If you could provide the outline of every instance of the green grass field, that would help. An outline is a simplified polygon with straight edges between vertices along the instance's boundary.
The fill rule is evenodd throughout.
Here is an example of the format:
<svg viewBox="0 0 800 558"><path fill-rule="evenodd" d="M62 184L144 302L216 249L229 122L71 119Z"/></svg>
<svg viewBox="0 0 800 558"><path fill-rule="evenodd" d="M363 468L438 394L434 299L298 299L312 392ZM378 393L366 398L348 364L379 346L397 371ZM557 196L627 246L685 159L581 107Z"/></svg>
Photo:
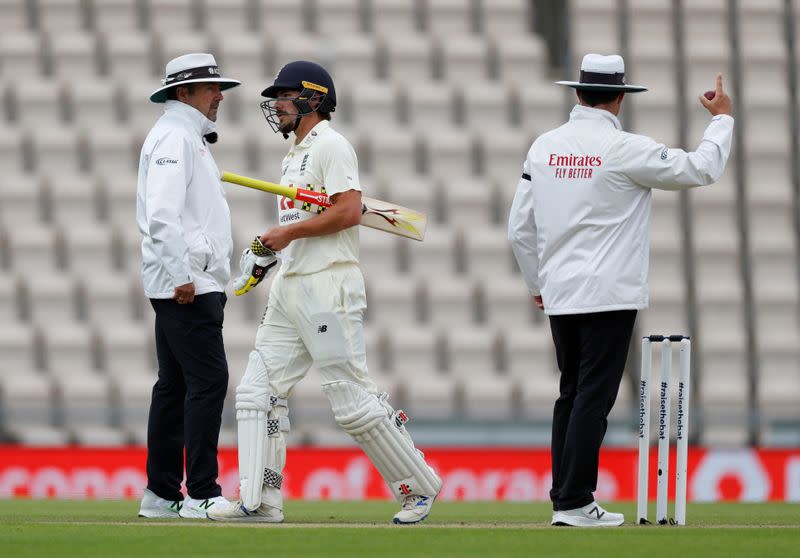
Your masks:
<svg viewBox="0 0 800 558"><path fill-rule="evenodd" d="M390 502L287 502L285 525L231 525L199 520L146 520L137 518L138 501L66 501L0 500L0 556L7 557L154 557L243 556L284 557L318 556L328 558L363 556L398 557L434 557L507 556L604 558L674 556L678 558L796 556L800 547L800 506L793 504L690 504L687 513L688 526L628 526L606 529L551 528L549 504L475 503L437 503L426 523L416 526L396 526L389 523L396 506ZM636 514L633 503L606 506L613 511L623 511L629 520Z"/></svg>

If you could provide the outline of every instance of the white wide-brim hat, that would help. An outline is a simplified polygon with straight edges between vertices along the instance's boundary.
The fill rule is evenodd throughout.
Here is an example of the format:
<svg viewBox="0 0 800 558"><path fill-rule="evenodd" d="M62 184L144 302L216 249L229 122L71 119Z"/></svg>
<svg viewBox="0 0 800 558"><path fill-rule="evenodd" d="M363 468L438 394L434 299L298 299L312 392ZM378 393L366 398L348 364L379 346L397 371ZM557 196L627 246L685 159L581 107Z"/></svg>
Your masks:
<svg viewBox="0 0 800 558"><path fill-rule="evenodd" d="M602 55L590 53L584 56L581 66L579 81L558 81L557 84L572 87L579 90L618 92L629 92L633 93L647 91L646 87L635 85L629 85L624 83L624 59L618 55Z"/></svg>
<svg viewBox="0 0 800 558"><path fill-rule="evenodd" d="M167 99L167 90L175 86L201 82L209 82L220 83L220 89L225 90L240 85L241 81L221 77L217 64L213 55L205 53L191 53L174 58L167 63L165 71L165 77L162 81L162 87L153 92L150 96L150 101L157 103L164 103Z"/></svg>

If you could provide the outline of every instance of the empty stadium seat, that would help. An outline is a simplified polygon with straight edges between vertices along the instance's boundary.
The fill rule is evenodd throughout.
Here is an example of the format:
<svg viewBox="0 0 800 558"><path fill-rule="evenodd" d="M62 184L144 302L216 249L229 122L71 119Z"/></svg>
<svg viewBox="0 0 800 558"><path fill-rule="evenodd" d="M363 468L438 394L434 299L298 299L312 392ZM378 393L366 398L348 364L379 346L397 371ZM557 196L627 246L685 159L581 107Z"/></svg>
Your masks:
<svg viewBox="0 0 800 558"><path fill-rule="evenodd" d="M153 37L149 34L133 31L122 31L118 32L108 29L103 34L103 42L108 60L108 71L111 76L123 81L127 85L135 82L131 79L132 75L144 81L152 81L148 85L153 90L157 89L158 81L153 80L157 76L163 77L164 66L157 67L155 60L155 42Z"/></svg>
<svg viewBox="0 0 800 558"><path fill-rule="evenodd" d="M368 24L367 12L363 9L365 3L361 0L317 0L315 6L316 12L315 25L317 33L328 36L345 38L365 31Z"/></svg>
<svg viewBox="0 0 800 558"><path fill-rule="evenodd" d="M109 79L99 79L85 80L81 79L65 83L66 94L69 101L70 111L69 115L72 121L81 126L93 131L114 128L121 119L123 108L120 98L122 94L121 85Z"/></svg>
<svg viewBox="0 0 800 558"><path fill-rule="evenodd" d="M55 171L50 171L42 177L42 184L43 194L47 200L49 220L68 227L78 224L90 227L97 223L102 213L101 207L104 203L102 191L99 182L92 176L61 173Z"/></svg>
<svg viewBox="0 0 800 558"><path fill-rule="evenodd" d="M406 110L408 123L420 130L428 130L433 127L440 128L448 128L456 125L456 113L455 90L450 84L435 81L425 80L416 82L413 87L404 86L404 99L407 104ZM430 141L436 141L433 137Z"/></svg>
<svg viewBox="0 0 800 558"><path fill-rule="evenodd" d="M42 81L31 81L23 80L18 83L9 84L7 93L11 98L10 102L14 108L14 121L25 127L33 129L51 127L55 125L64 125L66 117L66 90L59 82L49 79Z"/></svg>
<svg viewBox="0 0 800 558"><path fill-rule="evenodd" d="M0 393L2 397L3 417L2 428L10 435L11 439L27 445L57 446L67 444L68 434L55 424L58 417L56 392L51 377L28 369L20 368L10 371L4 362L4 368L0 373Z"/></svg>
<svg viewBox="0 0 800 558"><path fill-rule="evenodd" d="M39 368L41 352L39 346L41 339L34 328L28 323L22 323L16 319L5 324L0 332L0 350L3 356L2 371L12 374Z"/></svg>
<svg viewBox="0 0 800 558"><path fill-rule="evenodd" d="M257 17L260 24L261 31L270 35L279 35L286 34L301 35L307 33L310 29L310 15L308 11L309 5L305 3L299 3L293 0L259 0Z"/></svg>
<svg viewBox="0 0 800 558"><path fill-rule="evenodd" d="M419 31L420 15L417 11L416 3L408 2L404 0L371 0L369 4L369 27L372 32L379 36L397 33L413 33Z"/></svg>
<svg viewBox="0 0 800 558"><path fill-rule="evenodd" d="M35 223L25 226L21 225L15 228L8 244L8 258L12 268L21 271L36 269L42 272L46 270L53 271L65 268L63 249L63 237L57 228Z"/></svg>
<svg viewBox="0 0 800 558"><path fill-rule="evenodd" d="M225 33L226 39L255 29L254 7L255 3L248 0L215 0L203 2L199 11L200 27L208 32L221 31Z"/></svg>
<svg viewBox="0 0 800 558"><path fill-rule="evenodd" d="M10 228L14 228L18 225L28 225L40 222L45 214L45 189L39 176L28 175L11 172L10 167L2 167L8 170L0 179L0 223Z"/></svg>
<svg viewBox="0 0 800 558"><path fill-rule="evenodd" d="M484 38L479 36L457 35L453 36L443 35L447 38L438 42L437 48L442 60L442 77L448 81L463 86L472 81L483 81L489 77L489 50L491 44Z"/></svg>
<svg viewBox="0 0 800 558"><path fill-rule="evenodd" d="M342 105L342 117L347 119L348 124L366 127L396 127L399 123L399 108L400 98L398 94L398 89L394 84L384 81L361 81L357 80L345 81L337 90L337 103ZM340 109L337 106L337 117Z"/></svg>
<svg viewBox="0 0 800 558"><path fill-rule="evenodd" d="M82 30L86 28L88 18L88 14L86 10L88 3L77 0L39 0L36 7L37 11L39 27L44 30L53 31L64 31L73 32Z"/></svg>
<svg viewBox="0 0 800 558"><path fill-rule="evenodd" d="M192 0L145 0L146 28L154 31L172 33L182 33L200 28L200 18L202 14L199 10L199 3Z"/></svg>
<svg viewBox="0 0 800 558"><path fill-rule="evenodd" d="M477 80L471 80L459 85L458 92L462 96L464 108L464 120L467 126L473 130L487 132L491 130L501 129L506 130L508 126L518 125L512 114L512 96L517 94L516 87L510 87L499 85L497 81Z"/></svg>
<svg viewBox="0 0 800 558"><path fill-rule="evenodd" d="M242 82L241 91L235 92L241 96L243 91L249 91L254 94L264 88L271 77L270 72L273 69L268 67L268 40L259 33L244 32L235 34L226 34L223 40L217 41L213 52L223 76L229 76ZM212 31L222 29L213 24ZM247 100L253 102L255 98Z"/></svg>
<svg viewBox="0 0 800 558"><path fill-rule="evenodd" d="M44 353L44 360L45 368L53 373L72 374L84 374L96 369L98 341L93 331L86 327L73 322L62 322L48 321L39 324L43 342L41 349Z"/></svg>
<svg viewBox="0 0 800 558"><path fill-rule="evenodd" d="M23 31L30 28L30 5L16 0L2 0L0 3L0 33Z"/></svg>
<svg viewBox="0 0 800 558"><path fill-rule="evenodd" d="M479 24L486 35L502 39L508 36L523 35L531 32L533 19L531 3L525 0L494 0L490 2L481 2L478 17Z"/></svg>
<svg viewBox="0 0 800 558"><path fill-rule="evenodd" d="M399 325L411 325L422 320L422 306L419 295L420 284L409 275L399 275L395 272L377 267L367 267L362 263L363 272L365 277L368 301L368 305L366 313L366 322L370 327Z"/></svg>
<svg viewBox="0 0 800 558"><path fill-rule="evenodd" d="M0 32L0 49L1 55L0 62L4 75L13 75L20 79L26 78L41 78L44 72L44 59L41 36L31 31Z"/></svg>
<svg viewBox="0 0 800 558"><path fill-rule="evenodd" d="M434 326L446 329L453 328L463 328L478 322L480 315L479 304L482 294L472 278L450 275L437 275L435 280L426 280L427 274L423 273L420 276L421 295L423 296L424 320Z"/></svg>
<svg viewBox="0 0 800 558"><path fill-rule="evenodd" d="M99 47L97 37L81 32L70 33L50 32L46 42L47 47L46 54L48 63L54 76L72 80L94 77L98 74L99 66Z"/></svg>
<svg viewBox="0 0 800 558"><path fill-rule="evenodd" d="M403 34L399 27L390 34L379 34L384 42L386 61L386 77L398 83L409 82L416 82L433 79L433 61L434 45L430 37L420 34Z"/></svg>
<svg viewBox="0 0 800 558"><path fill-rule="evenodd" d="M152 371L145 374L130 373L115 377L112 384L117 391L119 399L119 405L118 412L120 428L133 444L144 445L147 439L147 425L152 389L157 379L157 375Z"/></svg>
<svg viewBox="0 0 800 558"><path fill-rule="evenodd" d="M137 30L141 27L143 13L141 11L142 3L129 0L104 0L101 2L93 2L90 4L92 9L92 18L94 22L94 27L96 30L109 32L128 32Z"/></svg>
<svg viewBox="0 0 800 558"><path fill-rule="evenodd" d="M60 281L53 281L51 275L25 274L21 282L21 294L24 293L24 302L29 318L32 322L46 326L51 323L62 324L69 326L79 319L78 309L77 286L76 282L70 277L62 277Z"/></svg>
<svg viewBox="0 0 800 558"><path fill-rule="evenodd" d="M463 254L461 237L459 233L448 228L430 225L429 223L424 243L408 246L408 271L423 276L435 277L452 275L458 271L457 263L461 254Z"/></svg>
<svg viewBox="0 0 800 558"><path fill-rule="evenodd" d="M412 132L406 129L387 128L380 131L372 131L364 136L368 146L369 158L359 160L360 170L389 177L397 175L404 176L415 175L417 168L416 147L416 139Z"/></svg>
<svg viewBox="0 0 800 558"><path fill-rule="evenodd" d="M46 132L39 130L32 135L32 145L33 165L34 169L43 171L55 168L73 174L87 171L88 163L86 155L86 141L83 133L73 128L49 127Z"/></svg>
<svg viewBox="0 0 800 558"><path fill-rule="evenodd" d="M420 142L427 154L426 167L429 174L436 178L447 180L457 179L459 177L472 176L477 172L476 153L476 144L472 136L454 128L448 129L442 129L434 136L424 133L421 129L419 137Z"/></svg>

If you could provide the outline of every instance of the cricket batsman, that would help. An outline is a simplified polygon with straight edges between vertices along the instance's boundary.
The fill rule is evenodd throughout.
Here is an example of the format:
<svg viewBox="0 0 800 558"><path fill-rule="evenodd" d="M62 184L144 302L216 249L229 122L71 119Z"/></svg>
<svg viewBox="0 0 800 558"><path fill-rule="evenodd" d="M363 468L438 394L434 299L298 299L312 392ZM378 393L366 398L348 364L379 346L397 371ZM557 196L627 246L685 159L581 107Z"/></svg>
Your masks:
<svg viewBox="0 0 800 558"><path fill-rule="evenodd" d="M364 281L358 264L361 193L356 155L350 143L329 125L336 106L336 94L332 78L322 66L306 61L296 61L285 65L262 95L267 98L260 106L272 130L293 139L281 166L281 184L317 189L329 195L332 206L321 212L302 211L300 203L284 197L278 197L279 225L264 232L241 257L242 275L235 284L236 294L243 294L261 281L280 251L281 264L270 291L267 309L258 330L246 372L236 391L240 488L240 505L209 514L209 518L224 521L279 523L284 519L281 486L286 458L285 434L289 431L288 400L295 384L315 365L323 377L322 389L329 400L336 422L361 446L402 506L392 521L399 524L415 524L427 518L442 482L414 444L404 425L407 419L404 413L391 407L386 393L380 393L367 371L363 325L366 300Z"/></svg>

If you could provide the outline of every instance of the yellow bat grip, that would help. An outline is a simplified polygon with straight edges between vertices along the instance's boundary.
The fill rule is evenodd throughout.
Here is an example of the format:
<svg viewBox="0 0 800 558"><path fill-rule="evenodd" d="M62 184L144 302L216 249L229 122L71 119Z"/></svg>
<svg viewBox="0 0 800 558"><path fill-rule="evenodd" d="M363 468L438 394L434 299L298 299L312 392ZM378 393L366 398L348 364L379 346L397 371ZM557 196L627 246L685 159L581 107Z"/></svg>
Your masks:
<svg viewBox="0 0 800 558"><path fill-rule="evenodd" d="M221 178L222 181L240 185L246 187L287 197L291 199L295 199L297 194L297 189L291 186L287 186L243 176L228 172L223 172Z"/></svg>

